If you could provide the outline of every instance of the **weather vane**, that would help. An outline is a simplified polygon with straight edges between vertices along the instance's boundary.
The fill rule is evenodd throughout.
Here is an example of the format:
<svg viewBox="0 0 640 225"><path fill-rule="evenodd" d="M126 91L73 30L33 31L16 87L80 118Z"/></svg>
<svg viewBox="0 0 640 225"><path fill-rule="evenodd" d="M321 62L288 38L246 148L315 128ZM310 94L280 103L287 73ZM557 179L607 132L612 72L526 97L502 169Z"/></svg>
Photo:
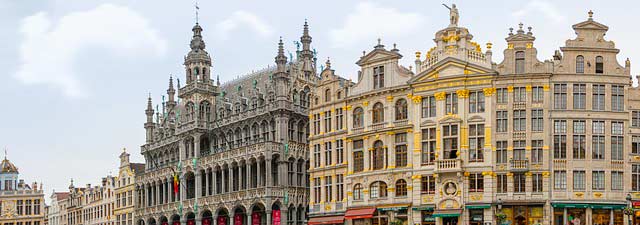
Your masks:
<svg viewBox="0 0 640 225"><path fill-rule="evenodd" d="M200 22L199 21L199 17L198 12L199 14L199 8L197 0L195 3L196 13L195 11L196 15L196 23Z"/></svg>

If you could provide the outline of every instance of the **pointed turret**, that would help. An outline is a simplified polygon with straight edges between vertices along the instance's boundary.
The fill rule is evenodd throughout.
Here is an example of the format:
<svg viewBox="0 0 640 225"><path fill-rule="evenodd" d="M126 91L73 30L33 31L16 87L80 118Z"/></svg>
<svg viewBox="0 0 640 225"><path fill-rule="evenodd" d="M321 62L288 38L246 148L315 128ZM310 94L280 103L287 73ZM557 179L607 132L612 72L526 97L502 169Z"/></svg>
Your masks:
<svg viewBox="0 0 640 225"><path fill-rule="evenodd" d="M167 90L168 101L166 104L166 105L168 109L167 111L169 112L173 112L174 107L176 106L175 95L176 91L174 88L173 81L173 77L171 76L170 75L169 86Z"/></svg>
<svg viewBox="0 0 640 225"><path fill-rule="evenodd" d="M275 71L274 78L276 90L276 100L280 101L280 100L284 101L288 100L289 86L290 78L289 80L289 75L286 70L286 66L287 58L284 54L284 50L282 38L280 38L278 45L278 53L275 58L275 62L277 66L276 73Z"/></svg>
<svg viewBox="0 0 640 225"><path fill-rule="evenodd" d="M303 31L303 35L301 36L300 41L302 44L302 49L300 52L300 58L302 61L302 69L305 73L305 76L308 77L315 71L315 58L314 53L311 49L311 46L312 38L309 34L309 26L306 20L305 21Z"/></svg>
<svg viewBox="0 0 640 225"><path fill-rule="evenodd" d="M184 66L186 70L187 86L193 82L197 82L206 83L210 82L210 76L211 58L206 49L206 45L203 39L202 33L203 29L197 22L192 29L193 35L190 44L191 49L185 58Z"/></svg>
<svg viewBox="0 0 640 225"><path fill-rule="evenodd" d="M287 60L287 58L284 54L284 50L282 38L280 38L278 45L278 53L276 57L275 58L275 62L277 66L277 73L278 75L282 75L285 73L285 69Z"/></svg>
<svg viewBox="0 0 640 225"><path fill-rule="evenodd" d="M147 143L151 142L152 140L154 124L153 121L154 110L152 104L152 99L150 95L149 93L149 95L147 105L147 107L145 111L146 117L147 119L145 124L144 125L146 132L146 139Z"/></svg>

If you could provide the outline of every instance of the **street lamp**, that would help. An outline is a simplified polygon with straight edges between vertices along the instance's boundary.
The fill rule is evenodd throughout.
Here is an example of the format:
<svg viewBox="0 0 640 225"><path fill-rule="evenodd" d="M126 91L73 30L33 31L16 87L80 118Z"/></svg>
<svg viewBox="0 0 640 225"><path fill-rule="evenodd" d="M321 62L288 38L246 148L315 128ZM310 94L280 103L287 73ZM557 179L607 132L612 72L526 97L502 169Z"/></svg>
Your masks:
<svg viewBox="0 0 640 225"><path fill-rule="evenodd" d="M498 206L498 209L501 210L502 208L502 206L503 202L501 198L499 198L497 202Z"/></svg>
<svg viewBox="0 0 640 225"><path fill-rule="evenodd" d="M633 215L632 202L631 204L632 197L630 193L628 193L626 197L626 200L628 204L628 208L625 209L624 212L628 217L628 224L631 225L632 223L632 221L631 216Z"/></svg>
<svg viewBox="0 0 640 225"><path fill-rule="evenodd" d="M502 207L503 201L500 197L497 201L496 221L497 223L498 224L502 224L503 220L506 219L506 215L502 212Z"/></svg>

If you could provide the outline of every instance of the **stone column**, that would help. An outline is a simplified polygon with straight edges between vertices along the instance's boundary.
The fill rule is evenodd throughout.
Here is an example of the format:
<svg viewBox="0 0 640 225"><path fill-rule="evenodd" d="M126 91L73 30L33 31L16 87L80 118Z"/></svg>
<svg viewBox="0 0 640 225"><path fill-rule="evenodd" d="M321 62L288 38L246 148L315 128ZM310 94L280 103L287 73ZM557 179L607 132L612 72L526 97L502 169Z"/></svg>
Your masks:
<svg viewBox="0 0 640 225"><path fill-rule="evenodd" d="M266 186L269 187L273 186L272 182L273 180L271 176L272 176L271 165L271 160L272 162L271 156L267 156L265 164L265 169L266 173L265 177L266 181Z"/></svg>
<svg viewBox="0 0 640 225"><path fill-rule="evenodd" d="M231 164L228 169L228 178L229 192L235 191L234 190L233 182L234 180L234 168Z"/></svg>
<svg viewBox="0 0 640 225"><path fill-rule="evenodd" d="M202 225L202 218L197 216L197 214L195 220L195 225Z"/></svg>
<svg viewBox="0 0 640 225"><path fill-rule="evenodd" d="M205 187L204 196L206 196L210 195L209 189L210 191L210 181L209 176L210 178L210 174L207 169L206 171L205 169Z"/></svg>
<svg viewBox="0 0 640 225"><path fill-rule="evenodd" d="M286 225L288 224L287 219L288 219L287 215L288 211L286 210L282 210L281 208L281 218L280 225ZM287 206L282 206L285 207Z"/></svg>
<svg viewBox="0 0 640 225"><path fill-rule="evenodd" d="M261 170L261 163L259 159L257 160L256 161L256 166L257 170L256 168L257 176L257 182L256 187L260 187L262 183Z"/></svg>
<svg viewBox="0 0 640 225"><path fill-rule="evenodd" d="M248 210L247 212L246 219L246 224L244 225L251 225L252 223L252 215L251 217L252 212L251 214Z"/></svg>
<svg viewBox="0 0 640 225"><path fill-rule="evenodd" d="M213 195L217 194L217 171L215 171L215 167L213 170L212 168L212 181L213 179L212 186L212 193Z"/></svg>
<svg viewBox="0 0 640 225"><path fill-rule="evenodd" d="M180 142L179 140L179 161L182 161L186 159L186 147L184 141L185 140L181 140Z"/></svg>
<svg viewBox="0 0 640 225"><path fill-rule="evenodd" d="M201 134L195 134L194 136L193 134L194 142L194 156L192 156L196 158L200 157L200 140Z"/></svg>
<svg viewBox="0 0 640 225"><path fill-rule="evenodd" d="M179 187L180 193L179 192L180 196L179 202L187 199L187 195L186 194L187 190L186 189L186 185L185 185L182 183L187 181L186 180L185 172L182 172L181 178L179 179L180 183ZM182 214L181 216L183 216Z"/></svg>
<svg viewBox="0 0 640 225"><path fill-rule="evenodd" d="M154 186L155 189L154 192L155 201L154 199L154 205L158 205L160 202L160 184L158 180Z"/></svg>
<svg viewBox="0 0 640 225"><path fill-rule="evenodd" d="M201 197L202 195L202 184L201 186L202 178L201 180L202 176L201 170L196 168L195 171L195 196L197 197Z"/></svg>
<svg viewBox="0 0 640 225"><path fill-rule="evenodd" d="M166 189L166 194L165 198L166 200L165 202L167 203L171 202L172 189L172 185L171 178L172 177L167 178L166 183L167 188Z"/></svg>
<svg viewBox="0 0 640 225"><path fill-rule="evenodd" d="M288 161L284 160L278 162L278 174L279 178L280 178L278 182L279 186L288 186L290 181L288 179L288 173L289 175L288 166Z"/></svg>
<svg viewBox="0 0 640 225"><path fill-rule="evenodd" d="M266 221L267 219L266 223L267 221L266 225L272 225L272 212L271 210L267 210L265 211L266 215Z"/></svg>
<svg viewBox="0 0 640 225"><path fill-rule="evenodd" d="M245 163L245 169L246 167L245 173L246 185L246 189L250 189L251 187L251 166L250 162L246 162L248 163Z"/></svg>
<svg viewBox="0 0 640 225"><path fill-rule="evenodd" d="M223 193L228 192L228 188L226 188L227 183L226 182L227 179L224 178L226 178L225 175L225 170L223 169L221 169L221 191L219 192Z"/></svg>

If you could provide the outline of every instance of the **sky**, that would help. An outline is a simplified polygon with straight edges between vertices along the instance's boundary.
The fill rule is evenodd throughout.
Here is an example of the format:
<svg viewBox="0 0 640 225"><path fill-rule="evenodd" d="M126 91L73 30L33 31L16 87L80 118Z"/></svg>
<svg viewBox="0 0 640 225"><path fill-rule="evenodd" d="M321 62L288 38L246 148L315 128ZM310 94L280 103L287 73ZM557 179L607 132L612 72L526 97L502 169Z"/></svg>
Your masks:
<svg viewBox="0 0 640 225"><path fill-rule="evenodd" d="M4 105L0 111L0 146L7 149L9 159L19 168L22 178L28 183L35 181L44 184L47 199L53 190L65 191L72 177L76 186L99 183L101 177L117 174L120 153L126 148L134 162L143 162L139 147L145 142L144 130L146 99L150 92L156 105L166 91L170 75L184 80L183 58L186 54L196 18L195 0L32 0L26 1L0 0L0 91ZM454 2L417 0L409 1L388 0L370 1L327 0L321 1L267 1L254 0L221 1L200 0L199 19L208 51L213 57L212 75L219 75L222 83L274 64L278 40L281 35L287 51L295 52L293 41L299 40L305 19L309 22L313 48L317 49L319 64L329 58L337 74L354 79L358 69L355 63L364 51L371 51L379 38L389 49L395 43L405 57L400 62L407 67L413 64L415 51L425 52L432 47L435 33L449 24L448 11L441 3L456 4L460 13L460 25L468 28L484 49L486 42L493 42L493 61L501 62L509 27L516 28L521 21L525 27L531 26L540 61L551 59L553 52L575 36L571 25L587 20L587 11L593 10L595 20L611 27L605 38L614 41L621 51L617 58L621 66L628 57L634 66L635 59L640 60L640 46L636 41L640 32L632 21L640 21L640 14L628 13L640 8L640 3L633 1L549 1L545 0L481 1L462 0Z"/></svg>

